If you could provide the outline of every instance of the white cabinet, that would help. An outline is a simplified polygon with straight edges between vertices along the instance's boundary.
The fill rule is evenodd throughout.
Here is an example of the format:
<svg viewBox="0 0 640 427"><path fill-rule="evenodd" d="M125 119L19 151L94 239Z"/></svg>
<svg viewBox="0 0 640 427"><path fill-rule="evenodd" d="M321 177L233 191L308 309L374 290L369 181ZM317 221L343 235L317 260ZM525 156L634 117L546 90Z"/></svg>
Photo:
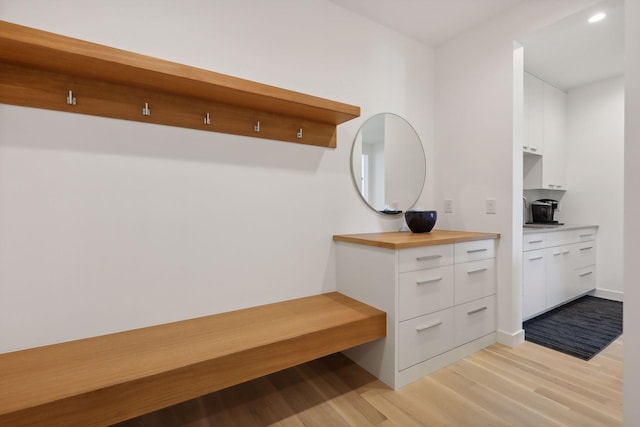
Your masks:
<svg viewBox="0 0 640 427"><path fill-rule="evenodd" d="M570 230L525 234L523 246L523 319L525 320L571 300L596 288L596 247L597 227L586 227Z"/></svg>
<svg viewBox="0 0 640 427"><path fill-rule="evenodd" d="M523 149L523 171L524 189L547 189L562 190L566 189L565 164L566 119L567 97L566 93L525 72L525 104L524 113L525 129Z"/></svg>
<svg viewBox="0 0 640 427"><path fill-rule="evenodd" d="M496 264L495 259L496 241L494 238L441 244L427 242L428 246L394 249L341 241L336 243L337 267L337 291L385 311L387 315L387 336L383 343L376 342L345 351L346 355L391 387L398 388L456 360L495 342L496 316Z"/></svg>
<svg viewBox="0 0 640 427"><path fill-rule="evenodd" d="M523 150L526 152L539 155L543 155L544 139L544 87L545 83L531 74L524 73L524 121Z"/></svg>
<svg viewBox="0 0 640 427"><path fill-rule="evenodd" d="M523 253L523 318L529 318L544 311L546 307L546 283L545 274L546 270L545 253L544 249L532 250Z"/></svg>
<svg viewBox="0 0 640 427"><path fill-rule="evenodd" d="M545 83L544 90L544 120L543 129L545 149L542 161L542 188L551 189L565 189L566 184L565 163L566 119L567 93Z"/></svg>

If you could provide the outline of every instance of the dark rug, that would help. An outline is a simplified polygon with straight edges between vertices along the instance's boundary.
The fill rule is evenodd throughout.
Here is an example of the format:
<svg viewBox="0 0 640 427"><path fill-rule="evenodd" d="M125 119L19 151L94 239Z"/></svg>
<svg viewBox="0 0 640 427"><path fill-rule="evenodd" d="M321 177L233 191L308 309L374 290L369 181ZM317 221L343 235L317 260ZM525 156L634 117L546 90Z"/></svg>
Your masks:
<svg viewBox="0 0 640 427"><path fill-rule="evenodd" d="M523 325L526 340L588 361L622 334L623 316L623 303L619 302L590 296L584 296L527 321Z"/></svg>

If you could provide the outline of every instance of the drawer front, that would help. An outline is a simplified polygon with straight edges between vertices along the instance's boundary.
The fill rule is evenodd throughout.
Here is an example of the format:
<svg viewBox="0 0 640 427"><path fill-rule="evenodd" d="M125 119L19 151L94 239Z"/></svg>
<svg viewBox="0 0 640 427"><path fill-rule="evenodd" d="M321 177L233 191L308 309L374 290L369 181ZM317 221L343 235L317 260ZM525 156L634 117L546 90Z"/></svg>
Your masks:
<svg viewBox="0 0 640 427"><path fill-rule="evenodd" d="M585 241L587 242L578 243L571 246L571 269L577 269L585 267L596 264L596 241Z"/></svg>
<svg viewBox="0 0 640 427"><path fill-rule="evenodd" d="M455 346L461 345L488 334L494 332L496 328L495 296L492 296L455 307L454 311L455 325Z"/></svg>
<svg viewBox="0 0 640 427"><path fill-rule="evenodd" d="M551 247L569 244L576 242L575 237L575 233L571 230L566 231L555 231L546 233L546 247Z"/></svg>
<svg viewBox="0 0 640 427"><path fill-rule="evenodd" d="M597 236L597 228L595 227L588 227L590 228L579 229L574 231L575 239L576 242L582 242L595 240Z"/></svg>
<svg viewBox="0 0 640 427"><path fill-rule="evenodd" d="M440 245L403 249L399 250L399 271L404 272L436 267L453 264L453 244Z"/></svg>
<svg viewBox="0 0 640 427"><path fill-rule="evenodd" d="M437 355L445 352L453 348L454 342L454 317L453 308L448 309L399 323L399 352L398 369L402 370L417 364Z"/></svg>
<svg viewBox="0 0 640 427"><path fill-rule="evenodd" d="M492 240L485 240L457 243L455 245L455 263L461 263L491 258L495 258L495 240L491 239Z"/></svg>
<svg viewBox="0 0 640 427"><path fill-rule="evenodd" d="M495 259L484 260L471 262L455 265L455 305L461 304L495 294L496 290L496 263Z"/></svg>
<svg viewBox="0 0 640 427"><path fill-rule="evenodd" d="M571 297L586 293L596 288L596 265L592 265L573 271L574 276L571 279Z"/></svg>
<svg viewBox="0 0 640 427"><path fill-rule="evenodd" d="M533 234L523 234L523 251L527 251L532 250L541 249L545 247L545 233L537 233Z"/></svg>
<svg viewBox="0 0 640 427"><path fill-rule="evenodd" d="M417 317L447 308L452 307L454 303L454 267L452 265L430 269L400 273L399 282L399 320L401 321Z"/></svg>

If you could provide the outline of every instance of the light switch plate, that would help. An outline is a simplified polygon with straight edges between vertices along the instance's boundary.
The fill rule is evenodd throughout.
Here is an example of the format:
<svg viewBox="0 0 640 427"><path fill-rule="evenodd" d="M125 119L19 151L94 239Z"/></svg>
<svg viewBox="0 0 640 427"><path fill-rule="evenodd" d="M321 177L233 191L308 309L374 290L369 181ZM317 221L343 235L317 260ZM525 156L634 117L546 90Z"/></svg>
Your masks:
<svg viewBox="0 0 640 427"><path fill-rule="evenodd" d="M450 199L445 199L444 204L444 212L447 213L453 213L453 201Z"/></svg>
<svg viewBox="0 0 640 427"><path fill-rule="evenodd" d="M490 198L491 199L486 199L486 213L489 214L496 214L496 199Z"/></svg>

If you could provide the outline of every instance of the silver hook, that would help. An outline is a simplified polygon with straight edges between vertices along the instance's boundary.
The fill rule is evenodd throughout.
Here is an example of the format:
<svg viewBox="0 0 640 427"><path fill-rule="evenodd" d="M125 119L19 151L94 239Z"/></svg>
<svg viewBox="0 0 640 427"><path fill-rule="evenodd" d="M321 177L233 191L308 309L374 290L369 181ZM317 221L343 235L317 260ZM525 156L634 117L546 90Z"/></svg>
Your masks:
<svg viewBox="0 0 640 427"><path fill-rule="evenodd" d="M70 105L76 105L76 99L73 95L73 94L72 90L69 90L67 100L67 104Z"/></svg>
<svg viewBox="0 0 640 427"><path fill-rule="evenodd" d="M296 136L297 136L298 139L302 139L303 135L303 130L304 129L300 128Z"/></svg>
<svg viewBox="0 0 640 427"><path fill-rule="evenodd" d="M209 125L211 124L210 113L206 113L205 117L204 118L204 124Z"/></svg>
<svg viewBox="0 0 640 427"><path fill-rule="evenodd" d="M256 125L254 125L254 131L256 132L260 132L260 121L257 121Z"/></svg>
<svg viewBox="0 0 640 427"><path fill-rule="evenodd" d="M150 110L149 105L148 103L145 103L144 108L142 110L142 114L145 116L150 116L151 114Z"/></svg>

